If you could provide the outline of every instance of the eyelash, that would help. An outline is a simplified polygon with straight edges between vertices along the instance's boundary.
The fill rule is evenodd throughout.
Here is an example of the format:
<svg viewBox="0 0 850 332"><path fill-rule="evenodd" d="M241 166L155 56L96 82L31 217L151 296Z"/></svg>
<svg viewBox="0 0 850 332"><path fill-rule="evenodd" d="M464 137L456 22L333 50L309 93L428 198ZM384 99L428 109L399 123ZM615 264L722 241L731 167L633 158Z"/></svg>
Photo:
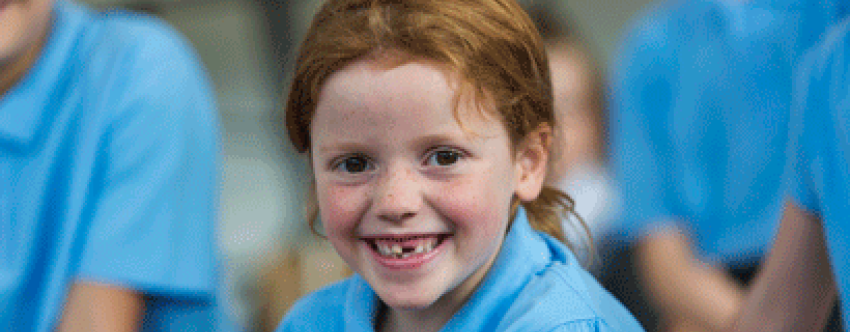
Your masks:
<svg viewBox="0 0 850 332"><path fill-rule="evenodd" d="M457 149L445 147L440 147L432 150L427 156L425 160L425 165L433 165L439 167L445 167L452 166L466 157L465 153ZM452 158L455 158L452 162L446 165L441 165L434 159L439 157L441 153L450 153Z"/></svg>
<svg viewBox="0 0 850 332"><path fill-rule="evenodd" d="M367 156L360 154L355 154L351 155L347 155L337 159L331 164L331 169L335 171L339 171L345 173L354 174L358 174L374 169L374 164ZM359 159L366 162L363 170L356 172L352 172L346 169L345 168L347 162L355 159Z"/></svg>

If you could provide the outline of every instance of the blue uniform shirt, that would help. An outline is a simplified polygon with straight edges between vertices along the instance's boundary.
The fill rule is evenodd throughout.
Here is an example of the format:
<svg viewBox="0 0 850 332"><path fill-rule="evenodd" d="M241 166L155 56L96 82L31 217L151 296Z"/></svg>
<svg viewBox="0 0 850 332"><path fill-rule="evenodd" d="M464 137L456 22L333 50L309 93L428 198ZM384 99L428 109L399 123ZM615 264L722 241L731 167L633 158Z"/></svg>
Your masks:
<svg viewBox="0 0 850 332"><path fill-rule="evenodd" d="M468 301L441 330L471 332L518 331L605 331L634 332L643 331L639 324L613 296L608 293L581 267L567 247L556 239L531 229L523 209L519 209L511 228L493 265ZM361 276L357 275L304 297L288 312L277 332L306 331L373 331L375 319L382 303Z"/></svg>
<svg viewBox="0 0 850 332"><path fill-rule="evenodd" d="M623 233L632 240L668 227L676 227L690 234L700 257L733 265L755 262L770 243L777 227L785 188L783 183L794 67L801 53L820 39L829 25L845 15L847 5L838 0L824 1L758 0L743 2L703 0L669 1L654 8L640 19L625 40L613 70L611 130L612 164L622 197Z"/></svg>
<svg viewBox="0 0 850 332"><path fill-rule="evenodd" d="M850 252L850 166L850 20L838 27L824 42L822 47L814 49L802 66L795 96L800 99L796 104L792 123L791 164L791 195L798 205L821 217L831 263L839 291L845 327L850 326Z"/></svg>
<svg viewBox="0 0 850 332"><path fill-rule="evenodd" d="M60 0L55 3L51 31L39 59L23 79L0 99L0 331L48 332L56 328L68 290L75 280L112 284L137 290L147 295L143 331L212 331L225 321L218 313L215 215L218 126L213 97L205 74L188 44L157 19L125 13L98 14L69 1Z"/></svg>

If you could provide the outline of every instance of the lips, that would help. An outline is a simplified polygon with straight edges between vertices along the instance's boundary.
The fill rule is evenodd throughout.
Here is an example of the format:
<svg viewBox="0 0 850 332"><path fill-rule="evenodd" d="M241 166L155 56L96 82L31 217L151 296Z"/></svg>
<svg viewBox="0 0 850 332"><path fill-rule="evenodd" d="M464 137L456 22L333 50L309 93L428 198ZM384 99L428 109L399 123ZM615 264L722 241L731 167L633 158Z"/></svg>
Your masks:
<svg viewBox="0 0 850 332"><path fill-rule="evenodd" d="M450 238L451 234L425 234L421 235L406 235L378 236L363 238L363 239L378 262L388 267L405 269L418 267L430 261L438 255L446 239Z"/></svg>

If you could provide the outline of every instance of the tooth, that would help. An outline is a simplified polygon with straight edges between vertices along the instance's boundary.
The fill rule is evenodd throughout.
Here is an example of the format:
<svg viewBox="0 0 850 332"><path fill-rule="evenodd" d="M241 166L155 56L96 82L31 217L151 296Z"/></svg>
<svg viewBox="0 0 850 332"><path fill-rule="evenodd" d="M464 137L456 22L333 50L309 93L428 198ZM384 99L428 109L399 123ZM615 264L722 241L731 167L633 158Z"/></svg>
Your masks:
<svg viewBox="0 0 850 332"><path fill-rule="evenodd" d="M403 249L402 249L401 245L397 244L393 244L392 249L392 253L396 255L399 255L403 253Z"/></svg>
<svg viewBox="0 0 850 332"><path fill-rule="evenodd" d="M420 253L424 252L424 247L422 243L418 243L415 250L415 253Z"/></svg>
<svg viewBox="0 0 850 332"><path fill-rule="evenodd" d="M379 253L384 256L389 256L391 253L391 251L388 245L384 244L380 244L378 245Z"/></svg>
<svg viewBox="0 0 850 332"><path fill-rule="evenodd" d="M433 250L434 242L432 241L427 241L429 242L425 243L425 251L427 252L431 252L429 251Z"/></svg>

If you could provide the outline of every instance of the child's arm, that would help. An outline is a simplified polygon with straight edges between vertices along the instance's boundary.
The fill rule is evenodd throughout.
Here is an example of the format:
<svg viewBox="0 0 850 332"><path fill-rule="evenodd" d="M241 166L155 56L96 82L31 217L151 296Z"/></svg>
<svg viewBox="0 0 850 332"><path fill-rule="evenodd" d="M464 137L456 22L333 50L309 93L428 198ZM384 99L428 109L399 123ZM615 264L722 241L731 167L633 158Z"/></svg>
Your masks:
<svg viewBox="0 0 850 332"><path fill-rule="evenodd" d="M822 331L825 325L837 294L829 261L821 221L818 217L803 210L792 202L788 202L786 206L779 232L773 247L747 298L739 319L733 331L739 332L752 331Z"/></svg>
<svg viewBox="0 0 850 332"><path fill-rule="evenodd" d="M116 286L78 281L74 283L69 292L60 323L57 332L138 332L144 312L144 300L142 294L129 289Z"/></svg>
<svg viewBox="0 0 850 332"><path fill-rule="evenodd" d="M684 234L674 230L657 232L643 239L637 247L637 263L641 284L648 289L648 293L665 315L678 318L689 325L695 325L706 331L717 331L725 329L731 324L739 309L743 298L743 290L725 271L702 262L692 253L690 239Z"/></svg>

